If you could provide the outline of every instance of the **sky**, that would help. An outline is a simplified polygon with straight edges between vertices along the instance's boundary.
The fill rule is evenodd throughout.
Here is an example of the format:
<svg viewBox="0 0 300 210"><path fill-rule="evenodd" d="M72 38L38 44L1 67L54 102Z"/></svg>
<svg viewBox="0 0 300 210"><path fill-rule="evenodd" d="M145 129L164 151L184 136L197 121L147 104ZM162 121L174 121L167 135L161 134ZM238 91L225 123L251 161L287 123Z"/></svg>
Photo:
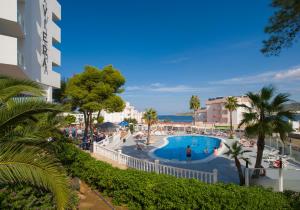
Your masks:
<svg viewBox="0 0 300 210"><path fill-rule="evenodd" d="M189 98L193 95L198 95L204 108L206 99L214 97L242 95L249 91L257 91L265 85L273 84L279 92L289 92L292 99L300 101L300 46L299 42L292 47L283 51L280 56L268 57L261 54L262 41L268 37L264 32L264 28L274 11L270 6L271 0L230 0L224 1L180 0L96 0L75 1L61 0L62 12L62 20L58 24L62 30L62 42L58 47L62 53L62 66L54 70L59 72L66 78L83 71L84 65L90 65L102 68L110 63L126 77L125 91L121 96L142 112L145 108L153 107L161 114L172 114L189 111Z"/></svg>

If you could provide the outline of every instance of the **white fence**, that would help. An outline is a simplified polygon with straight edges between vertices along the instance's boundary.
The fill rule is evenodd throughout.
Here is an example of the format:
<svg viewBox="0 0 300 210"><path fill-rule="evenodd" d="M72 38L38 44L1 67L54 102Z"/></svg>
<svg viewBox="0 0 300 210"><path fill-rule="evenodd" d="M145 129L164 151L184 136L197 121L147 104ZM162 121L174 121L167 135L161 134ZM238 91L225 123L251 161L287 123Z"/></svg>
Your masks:
<svg viewBox="0 0 300 210"><path fill-rule="evenodd" d="M132 168L143 171L150 172L154 172L160 174L172 175L178 178L193 178L203 182L210 183L217 183L217 170L215 169L211 172L205 172L194 170L180 168L159 164L159 160L156 160L153 162L132 157L121 153L121 150L117 151L112 150L104 147L95 142L94 143L93 148L93 152L100 155L117 162L120 164L125 165L130 168Z"/></svg>

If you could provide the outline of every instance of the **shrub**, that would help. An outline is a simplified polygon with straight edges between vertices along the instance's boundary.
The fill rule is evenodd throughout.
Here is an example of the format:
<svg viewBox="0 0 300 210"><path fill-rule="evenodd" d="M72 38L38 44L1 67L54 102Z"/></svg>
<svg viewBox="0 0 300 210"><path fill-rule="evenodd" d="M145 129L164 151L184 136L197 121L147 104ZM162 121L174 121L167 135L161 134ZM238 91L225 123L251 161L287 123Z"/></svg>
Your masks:
<svg viewBox="0 0 300 210"><path fill-rule="evenodd" d="M50 209L48 210L55 209L55 207L53 197L51 193L31 187L32 186L25 186L17 185L13 186L5 185L6 186L1 186L0 195L0 209Z"/></svg>
<svg viewBox="0 0 300 210"><path fill-rule="evenodd" d="M268 209L272 210L279 209L292 209L289 197L281 193L277 193L260 187L242 187L232 184L223 184L221 183L213 185L204 183L193 179L180 179L170 176L144 172L131 169L123 170L113 167L109 164L96 160L86 153L71 144L65 144L61 147L62 151L58 155L61 160L68 170L71 175L79 177L90 185L113 199L113 202L118 205L125 204L131 209L256 209Z"/></svg>
<svg viewBox="0 0 300 210"><path fill-rule="evenodd" d="M0 185L0 209L36 209L40 209L55 210L56 208L55 201L54 201L52 193L42 189L37 188L33 186L25 185ZM77 205L78 205L79 199L76 192L72 190L72 194L70 197L69 209L76 209Z"/></svg>

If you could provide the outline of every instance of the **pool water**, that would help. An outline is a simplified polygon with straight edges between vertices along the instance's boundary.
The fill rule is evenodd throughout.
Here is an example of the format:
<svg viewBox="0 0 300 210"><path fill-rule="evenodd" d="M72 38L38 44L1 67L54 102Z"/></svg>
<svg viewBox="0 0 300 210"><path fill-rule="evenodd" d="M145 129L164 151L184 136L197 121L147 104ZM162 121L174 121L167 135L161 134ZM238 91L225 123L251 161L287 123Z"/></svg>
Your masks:
<svg viewBox="0 0 300 210"><path fill-rule="evenodd" d="M169 160L186 161L186 149L188 145L189 145L192 151L191 160L200 160L204 159L213 154L214 150L214 147L219 148L221 141L220 139L212 137L204 136L172 136L167 138L168 142L166 145L154 151L154 155L158 157L159 158L167 159Z"/></svg>

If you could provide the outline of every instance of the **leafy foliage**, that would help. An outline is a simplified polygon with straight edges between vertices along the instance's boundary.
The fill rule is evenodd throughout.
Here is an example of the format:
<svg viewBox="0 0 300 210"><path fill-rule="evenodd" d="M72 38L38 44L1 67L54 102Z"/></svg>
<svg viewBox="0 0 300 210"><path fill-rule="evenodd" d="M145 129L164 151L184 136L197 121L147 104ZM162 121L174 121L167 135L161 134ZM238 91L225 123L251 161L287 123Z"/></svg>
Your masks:
<svg viewBox="0 0 300 210"><path fill-rule="evenodd" d="M76 119L77 118L73 115L67 115L65 118L65 120L69 126L70 125L73 123L75 123Z"/></svg>
<svg viewBox="0 0 300 210"><path fill-rule="evenodd" d="M269 25L265 28L265 32L271 35L268 40L263 41L264 46L261 51L267 55L277 55L281 52L282 48L286 48L291 46L297 39L299 35L300 29L300 0L272 0L272 7L277 9L273 16L269 20Z"/></svg>
<svg viewBox="0 0 300 210"><path fill-rule="evenodd" d="M192 95L190 99L189 105L191 110L193 110L194 114L193 119L193 124L195 125L196 116L196 112L200 109L200 100L198 96Z"/></svg>
<svg viewBox="0 0 300 210"><path fill-rule="evenodd" d="M72 107L77 107L84 115L85 131L85 135L87 135L89 127L92 128L92 113L98 110L98 118L100 115L100 111L105 110L109 112L118 112L123 110L125 106L124 102L118 94L123 92L122 86L125 84L125 79L119 71L115 69L112 65L109 65L100 70L98 68L90 66L86 66L83 72L74 76L68 80L66 89L65 93L69 100L72 104Z"/></svg>
<svg viewBox="0 0 300 210"><path fill-rule="evenodd" d="M64 103L65 99L66 99L65 92L67 81L64 77L61 81L60 88L54 89L53 92L53 98L54 102L60 103Z"/></svg>
<svg viewBox="0 0 300 210"><path fill-rule="evenodd" d="M6 102L10 99L19 95L31 93L31 95L40 96L42 96L43 92L44 92L41 88L39 84L33 81L16 79L4 76L0 76L0 104L2 104Z"/></svg>
<svg viewBox="0 0 300 210"><path fill-rule="evenodd" d="M244 154L252 151L248 150L244 150L241 144L240 144L236 141L230 146L225 143L226 148L227 146L228 151L223 154L226 155L230 157L232 159L234 159L238 172L240 181L240 185L244 185L245 181L245 179L244 175L242 171L240 160L244 160L246 162L250 163L249 159L244 157Z"/></svg>
<svg viewBox="0 0 300 210"><path fill-rule="evenodd" d="M71 144L62 144L58 152L59 157L69 172L69 173L82 179L90 185L113 199L113 202L118 205L125 204L131 209L221 209L263 209L267 210L282 209L292 209L289 197L284 196L282 193L278 193L259 187L242 187L231 184L206 184L193 179L180 179L170 176L144 172L131 169L123 170L115 168L108 164L100 161L97 161L88 154L80 150Z"/></svg>
<svg viewBox="0 0 300 210"><path fill-rule="evenodd" d="M257 148L258 148L256 161L255 168L261 168L262 155L263 153L265 142L265 137L273 133L279 133L283 141L286 137L287 133L291 131L291 125L285 119L293 119L293 113L284 109L284 104L290 101L289 98L289 94L284 93L280 93L275 96L275 88L272 86L266 86L261 89L259 93L250 92L246 94L249 98L251 102L250 106L243 105L242 107L246 108L247 112L243 113L243 119L239 126L245 125L245 131L246 135L251 136L258 137L257 144Z"/></svg>
<svg viewBox="0 0 300 210"><path fill-rule="evenodd" d="M54 201L52 194L48 192L25 185L21 186L22 185L17 185L11 186L7 185L5 186L1 186L0 193L0 208L3 209L20 209L18 210L27 209L47 209L52 210L56 209L55 205L53 205Z"/></svg>
<svg viewBox="0 0 300 210"><path fill-rule="evenodd" d="M66 174L59 163L59 161L42 148L42 143L46 142L45 136L39 142L39 138L43 136L36 135L37 133L41 134L41 130L34 129L30 133L28 127L32 128L32 124L38 125L41 114L57 114L63 109L55 105L44 102L34 96L42 94L42 89L37 83L30 81L10 79L11 78L1 78L0 101L1 99L0 114L0 184L31 184L39 188L50 190L53 194L57 205L57 209L62 209L67 207L69 202L69 188ZM13 98L13 97L24 93L25 89L26 94L31 94L31 97L23 98L25 97ZM52 133L56 128L51 126L47 128L50 130L43 130L44 134ZM37 128L46 128L40 124ZM27 142L30 138L30 144ZM23 91L20 89L25 88Z"/></svg>
<svg viewBox="0 0 300 210"><path fill-rule="evenodd" d="M192 95L190 99L190 103L189 103L190 105L190 109L194 111L197 111L200 107L200 100L198 96Z"/></svg>
<svg viewBox="0 0 300 210"><path fill-rule="evenodd" d="M128 122L130 125L130 123L134 125L136 125L138 123L136 119L132 118L124 118L124 121Z"/></svg>

